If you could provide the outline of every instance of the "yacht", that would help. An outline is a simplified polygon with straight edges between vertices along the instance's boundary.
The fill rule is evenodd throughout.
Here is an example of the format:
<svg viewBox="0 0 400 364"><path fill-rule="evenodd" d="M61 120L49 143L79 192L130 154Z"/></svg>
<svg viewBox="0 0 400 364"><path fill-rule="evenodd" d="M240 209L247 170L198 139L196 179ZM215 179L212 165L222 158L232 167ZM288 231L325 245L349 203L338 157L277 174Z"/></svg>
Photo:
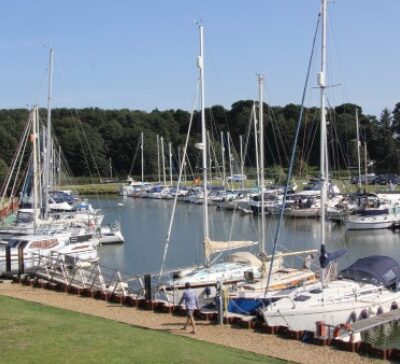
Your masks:
<svg viewBox="0 0 400 364"><path fill-rule="evenodd" d="M393 258L385 256L370 256L358 260L347 268L341 271L336 278L323 286L321 282L311 285L306 289L300 289L266 307L262 311L265 322L271 326L286 326L293 330L300 330L315 331L317 321L323 321L328 325L334 327L340 324L349 323L392 310L400 304L400 266Z"/></svg>

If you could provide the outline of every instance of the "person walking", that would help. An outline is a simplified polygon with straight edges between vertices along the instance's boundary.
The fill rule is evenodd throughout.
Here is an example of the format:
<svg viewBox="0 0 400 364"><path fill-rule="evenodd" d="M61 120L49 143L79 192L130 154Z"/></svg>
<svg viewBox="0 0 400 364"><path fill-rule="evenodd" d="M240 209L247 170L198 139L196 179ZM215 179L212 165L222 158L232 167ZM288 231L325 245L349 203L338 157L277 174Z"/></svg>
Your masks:
<svg viewBox="0 0 400 364"><path fill-rule="evenodd" d="M194 317L194 311L195 309L199 309L199 305L198 298L195 291L191 289L190 283L186 281L185 286L185 290L180 300L178 305L185 304L187 318L184 326L183 329L186 330L189 323L190 323L192 327L192 331L191 333L195 334L196 332L196 327Z"/></svg>

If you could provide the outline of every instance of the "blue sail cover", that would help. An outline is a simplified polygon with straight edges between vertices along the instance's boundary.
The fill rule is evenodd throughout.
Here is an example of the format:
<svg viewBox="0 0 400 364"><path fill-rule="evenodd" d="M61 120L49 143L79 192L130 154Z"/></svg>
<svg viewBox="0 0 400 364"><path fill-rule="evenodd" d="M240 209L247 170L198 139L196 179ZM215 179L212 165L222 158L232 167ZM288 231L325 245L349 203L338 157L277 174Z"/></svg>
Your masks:
<svg viewBox="0 0 400 364"><path fill-rule="evenodd" d="M234 299L230 299L228 305L227 309L229 312L241 314L256 314L258 310L258 308L263 307L267 304L268 304L268 302L264 302L260 299L256 299L236 298L232 298Z"/></svg>
<svg viewBox="0 0 400 364"><path fill-rule="evenodd" d="M388 288L398 289L400 278L400 266L396 260L387 256L374 255L365 258L361 258L347 268L339 272L338 278L348 279L360 282L370 283L378 285L381 284Z"/></svg>

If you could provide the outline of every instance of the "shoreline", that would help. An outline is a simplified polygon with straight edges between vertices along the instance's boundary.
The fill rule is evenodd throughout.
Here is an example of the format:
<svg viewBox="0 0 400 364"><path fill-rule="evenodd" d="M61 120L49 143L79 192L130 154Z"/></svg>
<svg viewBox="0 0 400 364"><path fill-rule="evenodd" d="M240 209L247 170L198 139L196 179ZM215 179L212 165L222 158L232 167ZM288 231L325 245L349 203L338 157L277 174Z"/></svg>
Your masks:
<svg viewBox="0 0 400 364"><path fill-rule="evenodd" d="M268 356L297 363L339 363L382 363L386 361L365 357L358 354L339 350L329 346L320 346L302 343L301 341L284 339L278 336L244 329L239 330L227 325L220 326L204 321L197 321L198 333L193 335L181 330L186 317L164 313L157 313L100 300L91 299L76 295L23 285L19 283L0 283L0 295L6 296L55 307L112 320L148 329L168 331L172 334L189 337L195 340L200 340L221 345Z"/></svg>

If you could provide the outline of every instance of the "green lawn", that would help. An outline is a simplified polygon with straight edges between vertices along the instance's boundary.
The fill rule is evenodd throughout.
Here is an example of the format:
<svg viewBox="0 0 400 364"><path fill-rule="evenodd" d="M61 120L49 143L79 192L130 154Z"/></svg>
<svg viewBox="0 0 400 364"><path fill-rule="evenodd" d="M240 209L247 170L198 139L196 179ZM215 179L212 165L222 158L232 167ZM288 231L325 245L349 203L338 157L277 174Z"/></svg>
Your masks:
<svg viewBox="0 0 400 364"><path fill-rule="evenodd" d="M42 364L49 363L183 363L230 363L281 363L281 361L264 356L224 347L170 334L171 333L143 329L108 320L11 298L0 296L0 363L18 363Z"/></svg>

